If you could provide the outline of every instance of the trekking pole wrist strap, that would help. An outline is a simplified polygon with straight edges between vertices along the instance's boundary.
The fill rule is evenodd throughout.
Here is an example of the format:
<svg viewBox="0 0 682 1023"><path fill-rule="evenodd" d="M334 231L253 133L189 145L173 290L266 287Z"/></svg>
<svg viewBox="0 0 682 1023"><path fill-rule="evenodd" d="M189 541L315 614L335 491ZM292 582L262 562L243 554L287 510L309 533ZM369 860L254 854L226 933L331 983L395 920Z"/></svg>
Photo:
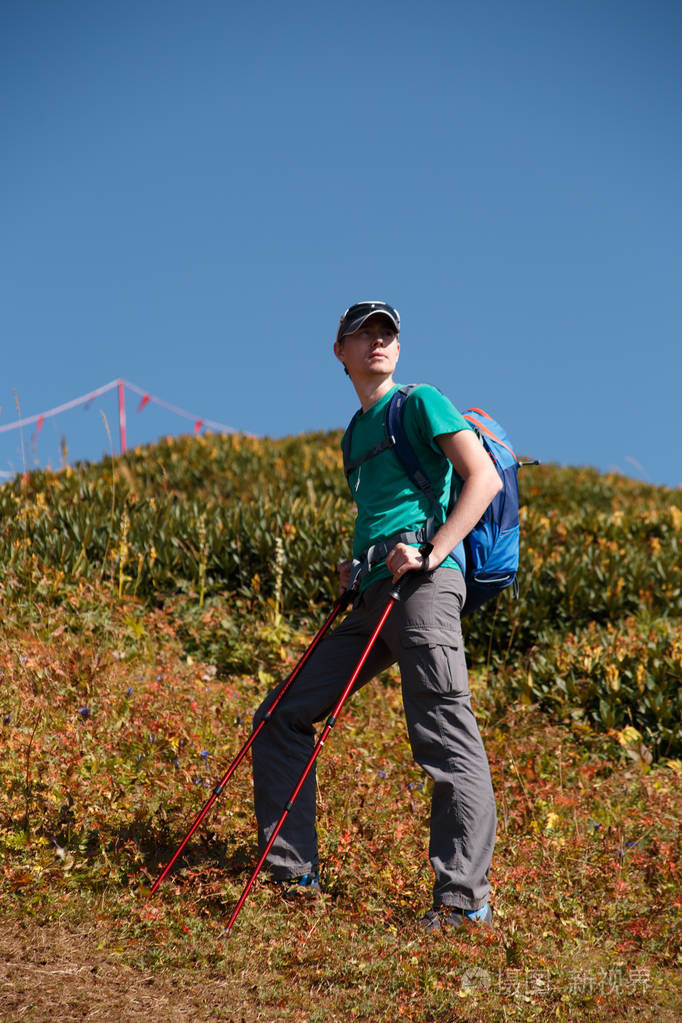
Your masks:
<svg viewBox="0 0 682 1023"><path fill-rule="evenodd" d="M427 572L430 570L429 565L429 561L430 555L433 551L433 543L427 542L420 546L419 551L422 558L422 571Z"/></svg>

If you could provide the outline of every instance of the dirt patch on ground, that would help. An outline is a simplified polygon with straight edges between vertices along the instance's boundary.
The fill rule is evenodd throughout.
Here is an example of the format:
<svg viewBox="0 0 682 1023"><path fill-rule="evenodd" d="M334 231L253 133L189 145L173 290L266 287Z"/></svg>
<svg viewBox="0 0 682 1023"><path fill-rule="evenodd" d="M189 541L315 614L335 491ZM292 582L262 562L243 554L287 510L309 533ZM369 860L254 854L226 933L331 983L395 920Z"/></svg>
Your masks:
<svg viewBox="0 0 682 1023"><path fill-rule="evenodd" d="M0 1023L137 1023L144 1019L157 1019L166 1023L200 1023L217 1020L244 1023L277 1019L278 1006L266 1007L247 984L218 970L193 970L153 971L143 965L136 967L123 962L113 949L111 936L103 926L86 929L72 929L53 924L41 926L4 921L2 925L2 955L0 959Z"/></svg>

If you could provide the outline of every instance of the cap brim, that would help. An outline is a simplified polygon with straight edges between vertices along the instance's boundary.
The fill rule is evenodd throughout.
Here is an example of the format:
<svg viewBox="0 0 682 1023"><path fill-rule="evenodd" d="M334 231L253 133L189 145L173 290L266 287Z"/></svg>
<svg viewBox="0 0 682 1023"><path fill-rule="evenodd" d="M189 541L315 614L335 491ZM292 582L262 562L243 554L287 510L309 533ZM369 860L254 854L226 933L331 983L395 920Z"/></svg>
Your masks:
<svg viewBox="0 0 682 1023"><path fill-rule="evenodd" d="M399 325L390 313L382 309L370 311L357 317L345 325L342 333L340 329L337 336L337 340L356 331L370 318L374 316L382 316L389 320L392 324L398 335L400 329Z"/></svg>

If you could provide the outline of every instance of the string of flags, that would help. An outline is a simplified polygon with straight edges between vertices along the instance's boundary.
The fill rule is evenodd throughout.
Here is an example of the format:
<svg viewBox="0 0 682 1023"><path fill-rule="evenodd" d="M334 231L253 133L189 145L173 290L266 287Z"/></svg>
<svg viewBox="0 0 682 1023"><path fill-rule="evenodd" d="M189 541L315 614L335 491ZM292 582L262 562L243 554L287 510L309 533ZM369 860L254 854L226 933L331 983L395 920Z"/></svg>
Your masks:
<svg viewBox="0 0 682 1023"><path fill-rule="evenodd" d="M34 445L46 420L62 413L82 405L87 410L95 399L112 390L116 389L118 393L120 451L123 455L127 450L125 390L127 389L138 395L140 399L137 406L137 413L141 412L147 404L152 403L170 412L193 422L193 433L198 436L205 427L227 434L236 432L232 427L197 415L167 402L157 396L122 378L118 378L86 394L48 410L0 426L0 434L35 424L33 439Z"/></svg>

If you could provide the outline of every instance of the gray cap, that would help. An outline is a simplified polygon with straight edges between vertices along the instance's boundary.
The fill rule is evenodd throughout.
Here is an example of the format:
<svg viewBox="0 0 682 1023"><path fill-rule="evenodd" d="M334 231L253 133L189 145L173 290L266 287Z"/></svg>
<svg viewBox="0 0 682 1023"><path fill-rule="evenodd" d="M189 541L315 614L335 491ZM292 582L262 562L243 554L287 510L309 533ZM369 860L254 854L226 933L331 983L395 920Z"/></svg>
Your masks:
<svg viewBox="0 0 682 1023"><path fill-rule="evenodd" d="M397 334L400 330L400 318L397 310L385 302L379 301L367 301L357 303L348 308L341 318L336 338L337 342L345 335L353 333L360 328L367 319L374 315L384 315L393 323Z"/></svg>

